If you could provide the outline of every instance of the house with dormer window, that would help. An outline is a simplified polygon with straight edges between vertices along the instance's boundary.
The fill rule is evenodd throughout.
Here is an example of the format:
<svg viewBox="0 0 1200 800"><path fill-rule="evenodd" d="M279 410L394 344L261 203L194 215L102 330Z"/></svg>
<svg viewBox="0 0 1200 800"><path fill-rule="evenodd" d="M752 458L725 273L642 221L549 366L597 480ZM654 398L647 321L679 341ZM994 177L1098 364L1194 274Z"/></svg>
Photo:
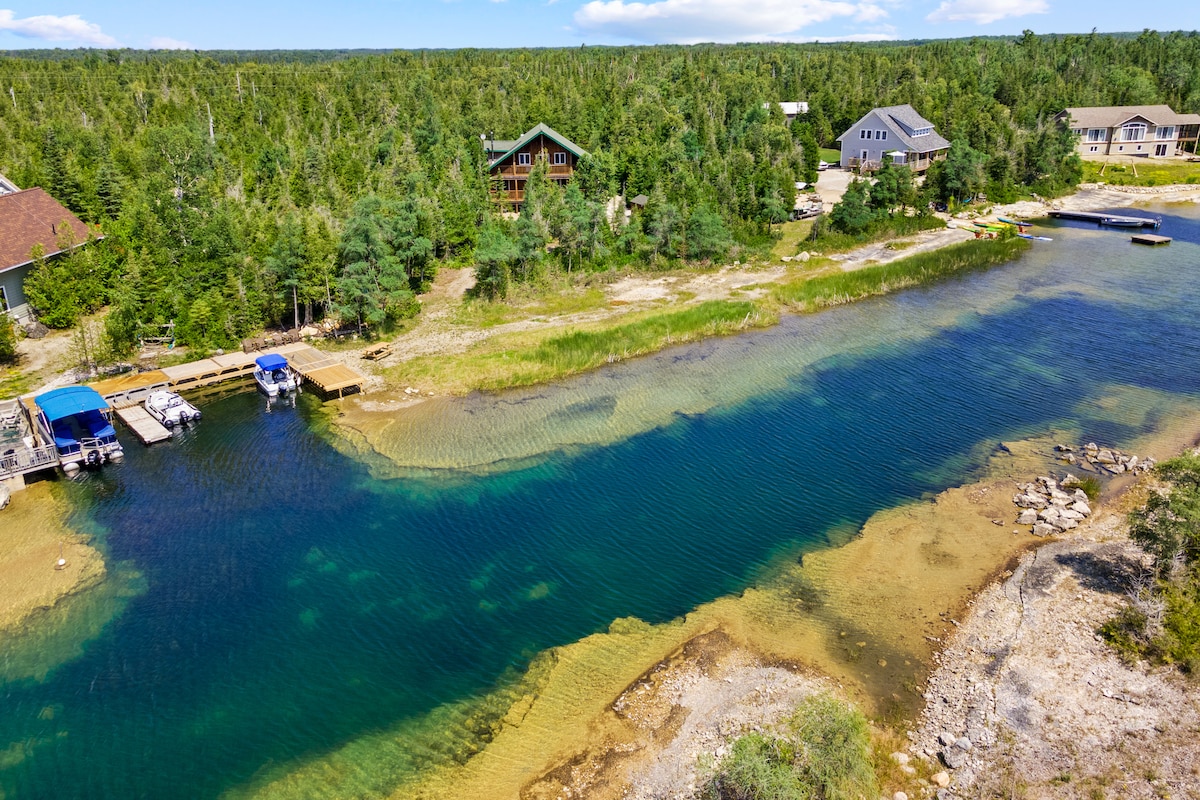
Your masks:
<svg viewBox="0 0 1200 800"><path fill-rule="evenodd" d="M1165 105L1148 106L1096 107L1067 108L1054 119L1068 125L1079 138L1075 148L1082 157L1098 157L1116 155L1143 157L1170 157L1189 150L1195 152L1200 132L1200 114L1178 114Z"/></svg>
<svg viewBox="0 0 1200 800"><path fill-rule="evenodd" d="M483 141L493 185L493 201L519 209L524 202L526 182L535 163L544 158L548 179L564 184L572 178L578 160L589 153L545 124L539 124L516 140L491 140L484 137Z"/></svg>
<svg viewBox="0 0 1200 800"><path fill-rule="evenodd" d="M934 124L923 118L910 104L872 109L837 139L841 144L841 166L865 172L877 170L886 162L906 165L915 172L924 172L933 161L944 158L951 144L935 131Z"/></svg>

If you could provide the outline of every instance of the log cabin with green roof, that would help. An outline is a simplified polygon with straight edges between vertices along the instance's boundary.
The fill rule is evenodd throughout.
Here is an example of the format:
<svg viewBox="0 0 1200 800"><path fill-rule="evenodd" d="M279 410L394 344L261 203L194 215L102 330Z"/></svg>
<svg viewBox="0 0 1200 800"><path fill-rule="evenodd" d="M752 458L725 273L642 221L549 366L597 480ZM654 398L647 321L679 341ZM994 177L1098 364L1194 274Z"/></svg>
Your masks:
<svg viewBox="0 0 1200 800"><path fill-rule="evenodd" d="M545 124L539 124L515 140L495 140L484 138L484 147L488 157L489 171L493 184L492 198L496 202L519 210L525 199L525 188L532 168L540 160L544 160L547 178L561 184L567 183L573 176L579 159L589 153Z"/></svg>

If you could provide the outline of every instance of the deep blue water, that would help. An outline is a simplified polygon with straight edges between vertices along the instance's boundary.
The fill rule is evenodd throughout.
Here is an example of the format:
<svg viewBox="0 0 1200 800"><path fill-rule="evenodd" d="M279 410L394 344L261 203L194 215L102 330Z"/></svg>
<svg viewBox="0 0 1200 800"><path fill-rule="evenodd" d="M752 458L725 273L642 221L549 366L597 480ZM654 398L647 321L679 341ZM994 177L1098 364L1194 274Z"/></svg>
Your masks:
<svg viewBox="0 0 1200 800"><path fill-rule="evenodd" d="M787 382L736 407L688 417L608 447L556 455L519 472L445 481L378 481L319 437L313 400L269 414L251 391L208 401L200 428L166 445L144 448L129 441L126 461L67 487L112 560L133 562L149 587L76 659L57 667L44 682L16 681L3 685L0 749L16 747L22 758L0 758L0 796L24 798L210 798L244 782L266 765L318 756L354 738L481 691L547 647L577 640L624 616L667 621L710 599L743 589L780 549L820 546L832 525L863 523L874 511L967 480L982 445L1074 420L1090 440L1120 443L1147 431L1156 418L1111 414L1094 401L1114 385L1200 398L1200 220L1193 211L1169 216L1161 232L1177 239L1166 249L1132 248L1125 234L1065 224L1018 263L952 282L810 317L788 319L776 329L678 352L736 352L777 365ZM852 332L845 350L800 369L788 361L795 344L832 328Z"/></svg>

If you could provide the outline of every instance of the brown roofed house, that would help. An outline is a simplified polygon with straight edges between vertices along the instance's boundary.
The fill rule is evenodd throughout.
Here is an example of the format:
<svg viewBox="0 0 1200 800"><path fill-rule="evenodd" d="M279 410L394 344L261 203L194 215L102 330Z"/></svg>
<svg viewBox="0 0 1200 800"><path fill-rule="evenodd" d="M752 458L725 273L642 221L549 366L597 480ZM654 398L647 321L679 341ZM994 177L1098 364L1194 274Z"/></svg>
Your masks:
<svg viewBox="0 0 1200 800"><path fill-rule="evenodd" d="M1056 120L1065 122L1080 138L1075 149L1083 156L1093 158L1114 155L1141 157L1171 157L1188 150L1195 151L1200 127L1200 114L1178 114L1165 104L1136 106L1067 108L1056 116Z"/></svg>
<svg viewBox="0 0 1200 800"><path fill-rule="evenodd" d="M26 301L22 285L33 264L32 251L35 245L41 245L47 258L63 253L60 241L69 240L74 248L85 243L89 235L88 227L42 189L37 187L0 195L0 311L6 311L19 321L28 321L32 313Z"/></svg>

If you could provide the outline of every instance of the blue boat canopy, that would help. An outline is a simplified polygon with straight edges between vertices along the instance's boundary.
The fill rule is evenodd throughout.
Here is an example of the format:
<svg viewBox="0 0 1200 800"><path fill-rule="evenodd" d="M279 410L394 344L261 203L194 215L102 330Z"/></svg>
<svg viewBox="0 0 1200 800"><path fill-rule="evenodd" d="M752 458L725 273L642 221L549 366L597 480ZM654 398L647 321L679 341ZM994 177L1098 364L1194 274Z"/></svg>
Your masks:
<svg viewBox="0 0 1200 800"><path fill-rule="evenodd" d="M102 411L108 408L108 404L102 396L92 388L81 386L68 386L38 395L34 400L51 423L64 418L91 411Z"/></svg>
<svg viewBox="0 0 1200 800"><path fill-rule="evenodd" d="M259 368L265 371L272 371L287 367L288 363L283 356L276 354L269 354L256 358L255 362Z"/></svg>

